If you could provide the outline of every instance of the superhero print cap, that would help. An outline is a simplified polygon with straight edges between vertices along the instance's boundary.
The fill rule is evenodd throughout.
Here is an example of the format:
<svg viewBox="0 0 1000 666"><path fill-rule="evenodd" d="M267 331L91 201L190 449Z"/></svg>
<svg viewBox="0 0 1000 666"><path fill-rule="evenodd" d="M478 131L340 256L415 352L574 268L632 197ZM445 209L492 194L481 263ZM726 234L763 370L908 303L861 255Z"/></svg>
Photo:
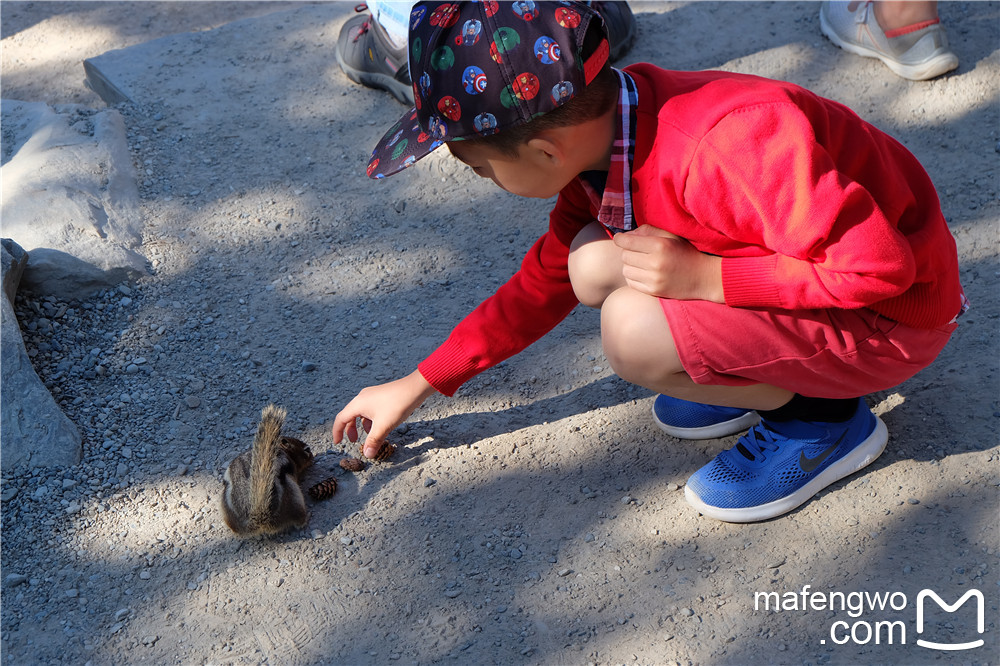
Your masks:
<svg viewBox="0 0 1000 666"><path fill-rule="evenodd" d="M418 2L411 8L408 47L409 71L413 84L415 106L385 133L373 151L366 173L372 178L384 178L412 165L445 142L487 136L527 122L558 107L585 89L609 59L609 49L602 17L586 5L578 2L486 1L471 2ZM582 50L585 36L592 20L598 20L606 36L598 49L584 62Z"/></svg>

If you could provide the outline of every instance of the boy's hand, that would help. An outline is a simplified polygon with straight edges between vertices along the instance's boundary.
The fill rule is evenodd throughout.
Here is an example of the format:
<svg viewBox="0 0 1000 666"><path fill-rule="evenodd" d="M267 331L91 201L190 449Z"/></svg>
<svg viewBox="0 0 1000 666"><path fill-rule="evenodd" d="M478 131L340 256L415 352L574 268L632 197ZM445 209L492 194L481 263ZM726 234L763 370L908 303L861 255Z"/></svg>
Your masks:
<svg viewBox="0 0 1000 666"><path fill-rule="evenodd" d="M365 388L336 416L332 431L334 442L340 442L346 434L349 441L356 442L359 438L357 419L361 418L363 427L368 434L364 447L364 457L374 458L389 432L400 424L435 391L417 370L406 377L384 384Z"/></svg>
<svg viewBox="0 0 1000 666"><path fill-rule="evenodd" d="M721 258L702 253L687 241L675 235L651 225L643 225L632 231L614 235L614 242L622 251L623 275L628 285L635 290L657 297L687 300L703 300L724 303L721 264Z"/></svg>

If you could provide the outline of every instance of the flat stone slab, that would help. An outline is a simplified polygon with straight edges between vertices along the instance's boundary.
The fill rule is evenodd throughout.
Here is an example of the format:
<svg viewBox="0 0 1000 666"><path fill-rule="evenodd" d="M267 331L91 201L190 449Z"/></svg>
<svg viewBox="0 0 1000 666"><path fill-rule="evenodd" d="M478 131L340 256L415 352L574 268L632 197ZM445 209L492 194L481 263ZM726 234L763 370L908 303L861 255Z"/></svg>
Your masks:
<svg viewBox="0 0 1000 666"><path fill-rule="evenodd" d="M84 61L87 84L111 106L127 100L138 104L157 103L170 99L176 107L183 108L182 100L206 110L218 104L231 105L233 99L262 87L273 86L278 95L282 73L291 65L301 74L310 73L313 77L326 76L331 69L339 73L334 48L344 17L354 13L351 3L324 3L236 21L209 31L176 34L126 48L111 51Z"/></svg>

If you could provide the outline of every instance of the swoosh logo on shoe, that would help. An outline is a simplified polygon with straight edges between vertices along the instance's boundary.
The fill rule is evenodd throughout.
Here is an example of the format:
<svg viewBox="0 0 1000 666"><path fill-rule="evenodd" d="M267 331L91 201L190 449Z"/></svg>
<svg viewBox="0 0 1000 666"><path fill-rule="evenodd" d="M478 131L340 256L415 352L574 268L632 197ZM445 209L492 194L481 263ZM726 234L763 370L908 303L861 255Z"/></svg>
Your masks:
<svg viewBox="0 0 1000 666"><path fill-rule="evenodd" d="M835 443L826 449L817 456L813 458L807 457L804 452L800 452L799 464L804 472L809 473L813 471L827 458L835 451L847 434L845 431Z"/></svg>

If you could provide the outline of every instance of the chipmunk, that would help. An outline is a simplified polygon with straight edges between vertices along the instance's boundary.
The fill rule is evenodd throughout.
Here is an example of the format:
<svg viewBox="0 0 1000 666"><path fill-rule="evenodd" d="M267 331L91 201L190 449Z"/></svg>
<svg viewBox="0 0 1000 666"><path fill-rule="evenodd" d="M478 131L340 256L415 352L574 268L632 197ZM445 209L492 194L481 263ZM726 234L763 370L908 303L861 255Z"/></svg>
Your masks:
<svg viewBox="0 0 1000 666"><path fill-rule="evenodd" d="M246 536L264 533L276 533L293 526L302 528L308 520L304 497L299 485L300 474L313 463L313 455L306 443L294 438L281 436L281 430L287 411L272 404L262 409L261 420L251 449L238 455L229 465L223 478L224 492L222 499L222 509L225 522L238 535Z"/></svg>

